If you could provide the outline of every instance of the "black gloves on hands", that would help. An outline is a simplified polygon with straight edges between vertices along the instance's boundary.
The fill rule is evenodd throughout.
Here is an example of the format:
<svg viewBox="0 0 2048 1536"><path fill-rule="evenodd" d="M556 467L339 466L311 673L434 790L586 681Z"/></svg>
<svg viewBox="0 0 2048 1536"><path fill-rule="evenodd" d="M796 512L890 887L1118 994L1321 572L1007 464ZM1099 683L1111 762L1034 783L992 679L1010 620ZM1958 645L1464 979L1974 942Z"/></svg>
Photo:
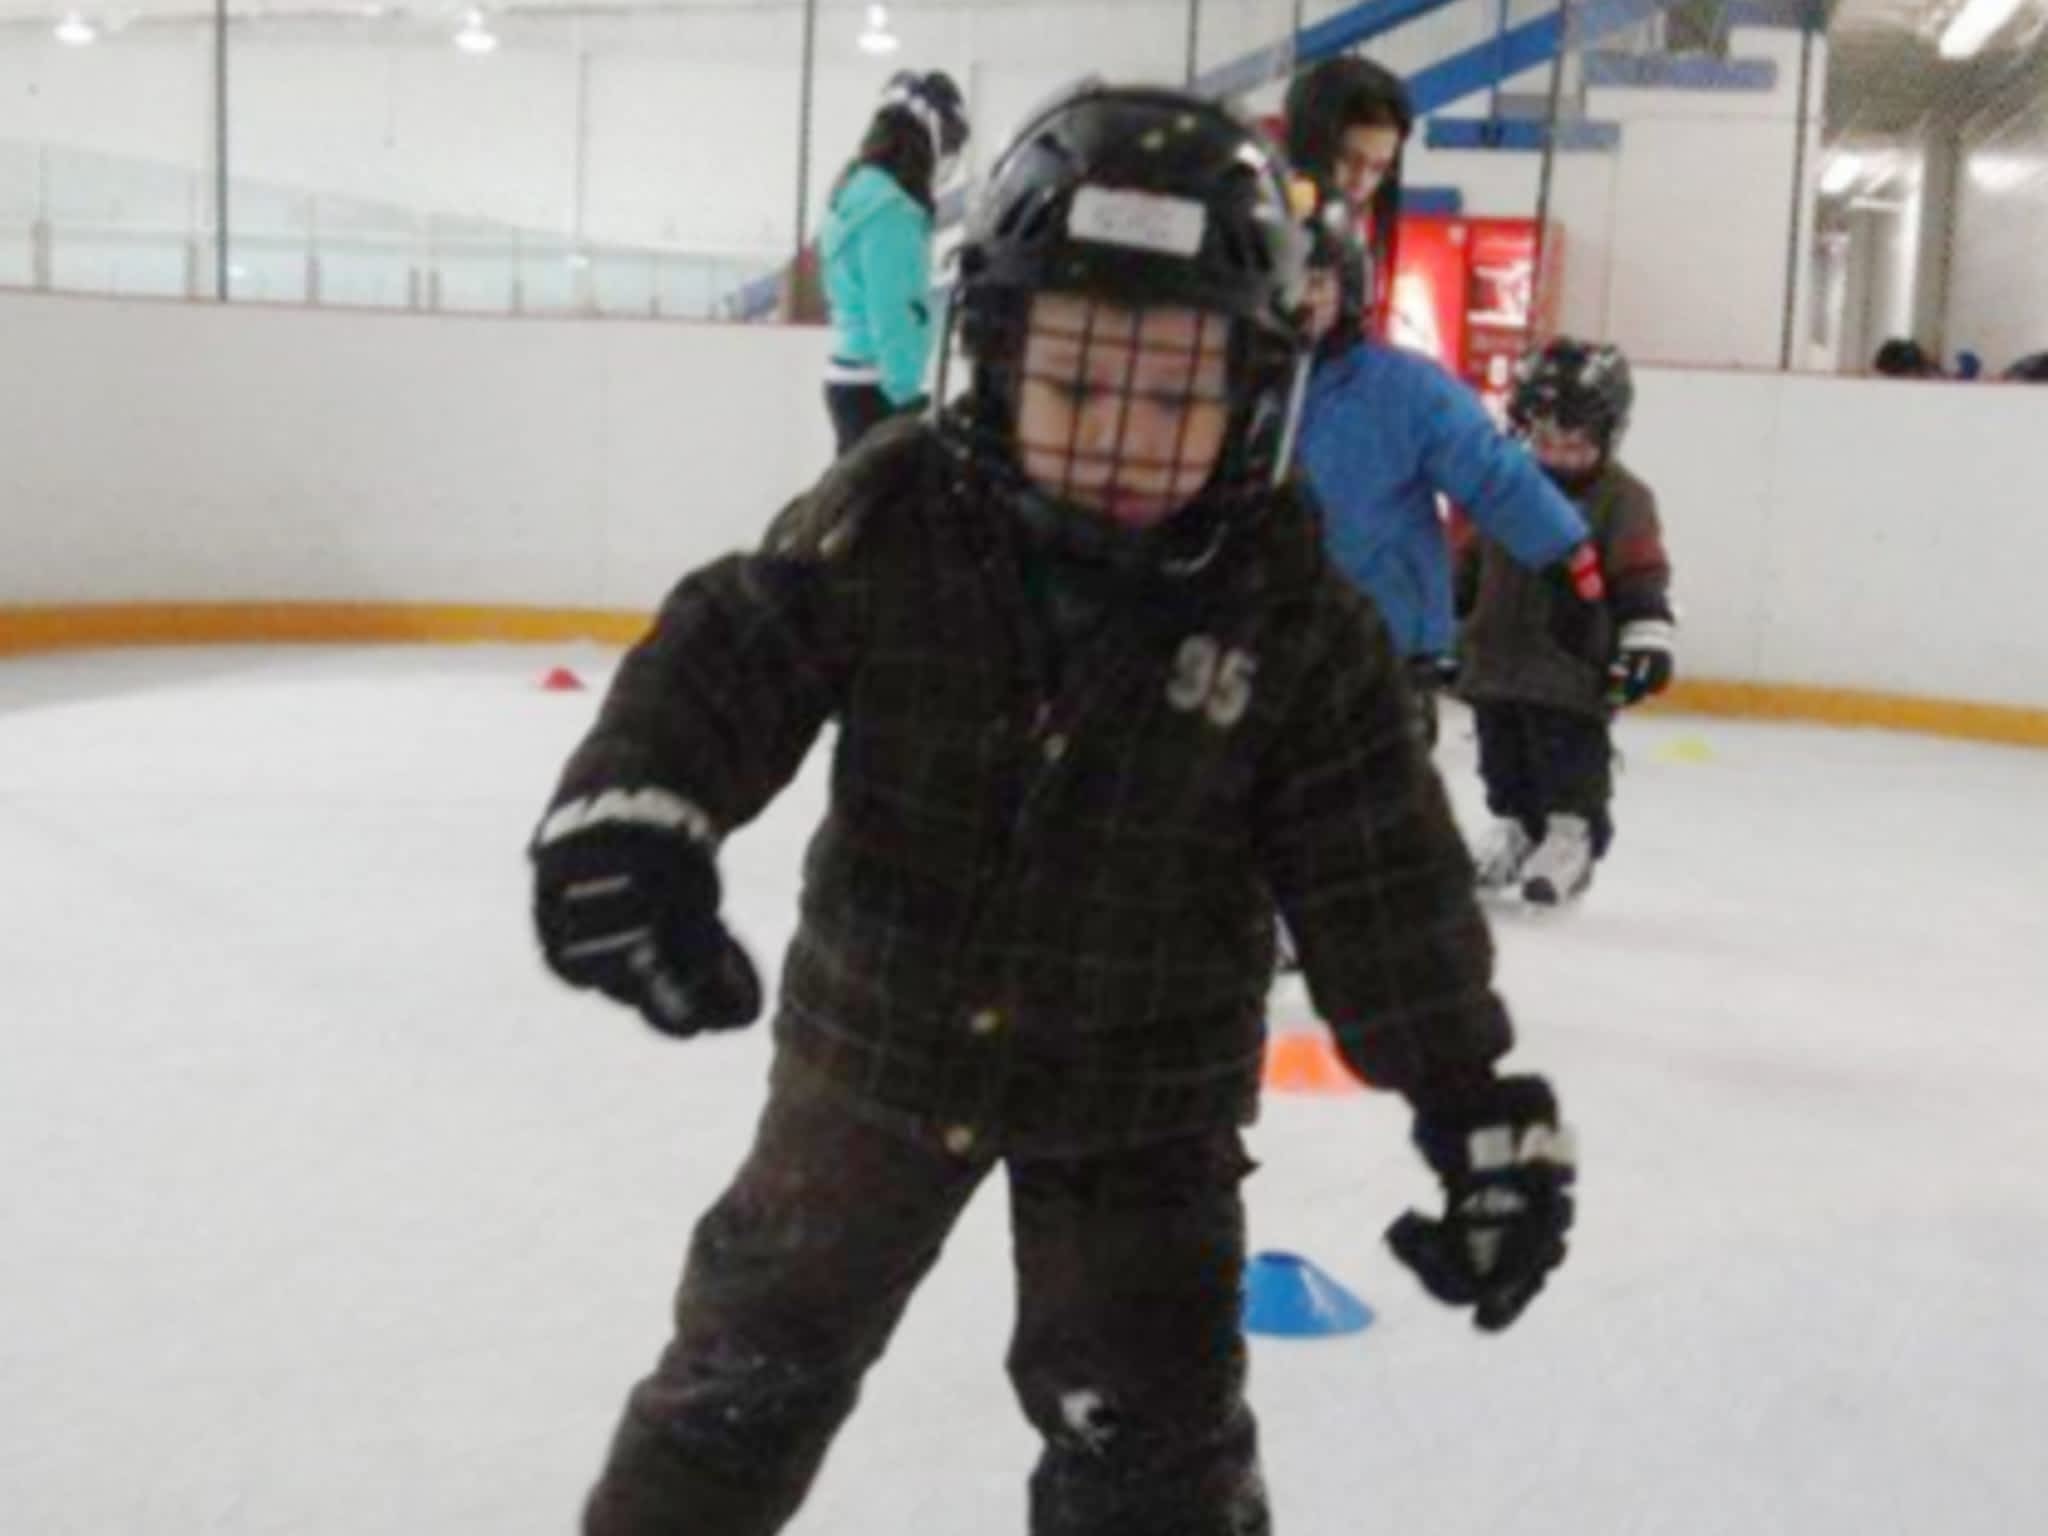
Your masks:
<svg viewBox="0 0 2048 1536"><path fill-rule="evenodd" d="M1668 688L1673 676L1673 625L1665 619L1644 619L1623 624L1618 637L1616 655L1609 668L1609 698L1616 706L1629 707Z"/></svg>
<svg viewBox="0 0 2048 1536"><path fill-rule="evenodd" d="M535 922L544 958L555 974L572 987L593 988L639 1011L653 1028L674 1037L744 1026L759 1016L763 1003L760 981L748 956L718 919L719 882L711 854L712 828L700 810L664 790L609 791L567 802L546 817L529 850L535 873Z"/></svg>
<svg viewBox="0 0 2048 1536"><path fill-rule="evenodd" d="M1570 1129L1559 1125L1555 1094L1540 1076L1488 1078L1460 1091L1455 1099L1417 1111L1413 1136L1417 1147L1443 1183L1447 1203L1441 1219L1409 1211L1388 1228L1387 1239L1394 1252L1436 1299L1452 1306L1473 1308L1476 1327L1489 1332L1505 1329L1520 1315L1567 1253L1565 1237L1573 1218L1574 1147Z"/></svg>

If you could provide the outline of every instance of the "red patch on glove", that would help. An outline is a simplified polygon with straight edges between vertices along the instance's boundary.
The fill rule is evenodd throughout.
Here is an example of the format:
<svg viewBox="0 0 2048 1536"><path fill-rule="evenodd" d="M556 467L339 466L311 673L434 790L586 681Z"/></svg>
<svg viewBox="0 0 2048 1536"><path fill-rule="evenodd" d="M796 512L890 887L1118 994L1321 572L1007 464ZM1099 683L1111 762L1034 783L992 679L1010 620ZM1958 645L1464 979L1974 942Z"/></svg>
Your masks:
<svg viewBox="0 0 2048 1536"><path fill-rule="evenodd" d="M1606 596L1606 586L1598 553L1589 542L1578 546L1568 558L1567 567L1574 593L1583 601L1590 603L1603 602Z"/></svg>

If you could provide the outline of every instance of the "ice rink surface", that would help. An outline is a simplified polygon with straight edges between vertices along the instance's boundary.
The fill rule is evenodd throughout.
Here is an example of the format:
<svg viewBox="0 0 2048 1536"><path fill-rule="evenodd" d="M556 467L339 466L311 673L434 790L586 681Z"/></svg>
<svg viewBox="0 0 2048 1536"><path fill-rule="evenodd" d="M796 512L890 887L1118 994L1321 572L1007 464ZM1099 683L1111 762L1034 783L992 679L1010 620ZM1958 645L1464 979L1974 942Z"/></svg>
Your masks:
<svg viewBox="0 0 2048 1536"><path fill-rule="evenodd" d="M0 1528L11 1533L515 1536L568 1532L627 1385L653 1360L686 1232L744 1151L768 1059L765 1032L676 1046L544 977L527 936L523 841L598 695L538 691L537 676L560 661L602 683L606 651L402 648L111 653L0 662ZM1378 1243L1387 1220L1431 1193L1391 1098L1272 1099L1251 1141L1264 1167L1249 1186L1255 1246L1303 1251L1366 1296L1380 1321L1347 1341L1257 1344L1253 1380L1281 1536L2022 1535L2048 1526L2048 753L1663 715L1623 723L1617 847L1579 911L1500 915L1504 988L1524 1034L1517 1060L1554 1073L1583 1143L1582 1215L1571 1262L1514 1332L1488 1339L1426 1300ZM839 1443L795 1536L1020 1534L1031 1443L1000 1371L1011 1306L1001 1183L978 1198ZM729 917L765 961L789 936L798 856L823 798L818 755L799 783L725 851ZM1457 715L1439 757L1467 822L1479 818L1471 747ZM1275 1021L1301 1028L1307 1005L1283 986Z"/></svg>

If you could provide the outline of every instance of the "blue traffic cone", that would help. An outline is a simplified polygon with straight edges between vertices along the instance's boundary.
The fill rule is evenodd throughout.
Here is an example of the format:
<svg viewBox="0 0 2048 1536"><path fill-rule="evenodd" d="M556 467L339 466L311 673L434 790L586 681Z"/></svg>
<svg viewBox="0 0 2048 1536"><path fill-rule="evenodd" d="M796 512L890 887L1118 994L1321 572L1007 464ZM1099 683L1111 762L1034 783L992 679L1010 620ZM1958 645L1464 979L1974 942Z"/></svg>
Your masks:
<svg viewBox="0 0 2048 1536"><path fill-rule="evenodd" d="M1303 1338L1339 1336L1363 1331L1374 1319L1374 1313L1366 1304L1306 1258L1283 1252L1265 1252L1252 1257L1245 1275L1243 1321L1247 1333L1269 1336Z"/></svg>

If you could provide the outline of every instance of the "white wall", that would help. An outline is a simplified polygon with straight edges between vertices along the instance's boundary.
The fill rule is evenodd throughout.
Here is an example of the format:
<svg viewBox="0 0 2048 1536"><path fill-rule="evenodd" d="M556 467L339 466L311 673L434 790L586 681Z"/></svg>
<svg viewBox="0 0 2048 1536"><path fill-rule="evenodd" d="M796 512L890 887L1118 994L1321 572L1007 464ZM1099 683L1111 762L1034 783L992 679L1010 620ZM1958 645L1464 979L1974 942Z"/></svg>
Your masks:
<svg viewBox="0 0 2048 1536"><path fill-rule="evenodd" d="M0 141L51 144L104 155L155 159L194 168L206 164L213 99L210 36L196 30L129 37L86 49L62 48L43 31L25 38L19 31L0 34Z"/></svg>
<svg viewBox="0 0 2048 1536"><path fill-rule="evenodd" d="M1882 275L1876 308L1885 335L1916 335L1916 298L1920 288L1920 261L1924 215L1925 155L1915 150L1904 162L1895 192L1882 201L1893 205L1877 210L1889 223L1883 226L1883 244L1878 266Z"/></svg>
<svg viewBox="0 0 2048 1536"><path fill-rule="evenodd" d="M2048 706L2048 608L2037 596L2048 548L2048 521L2040 518L2036 445L2048 423L2048 398L2028 387L1805 376L1645 370L1628 458L1662 497L1677 567L1684 663L1692 676L1865 689L2037 707Z"/></svg>
<svg viewBox="0 0 2048 1536"><path fill-rule="evenodd" d="M830 444L818 384L827 341L822 331L619 322L453 319L0 295L0 601L15 604L273 598L627 607L650 605L685 565L745 541L826 462Z"/></svg>
<svg viewBox="0 0 2048 1536"><path fill-rule="evenodd" d="M1951 242L1948 303L1944 333L1949 347L1977 349L1991 370L2001 370L2018 356L2048 349L2048 68L2042 68L2008 92L1991 99L1963 126L1955 188L1955 223Z"/></svg>
<svg viewBox="0 0 2048 1536"><path fill-rule="evenodd" d="M645 608L686 566L757 539L768 517L826 463L829 440L816 382L826 343L819 330L587 322L472 320L0 295L0 604L276 599ZM2036 592L2048 559L2048 521L2038 514L2038 450L2048 399L2039 389L1641 369L1641 403L1626 457L1660 492L1677 567L1687 676L1873 689L2048 708L2048 609Z"/></svg>
<svg viewBox="0 0 2048 1536"><path fill-rule="evenodd" d="M1841 356L1852 369L1866 370L1883 342L1896 337L1914 338L1933 327L1919 325L1918 298L1923 286L1920 263L1924 248L1922 236L1921 158L1917 150L1904 153L1899 178L1869 205L1849 207L1845 221L1850 237Z"/></svg>

